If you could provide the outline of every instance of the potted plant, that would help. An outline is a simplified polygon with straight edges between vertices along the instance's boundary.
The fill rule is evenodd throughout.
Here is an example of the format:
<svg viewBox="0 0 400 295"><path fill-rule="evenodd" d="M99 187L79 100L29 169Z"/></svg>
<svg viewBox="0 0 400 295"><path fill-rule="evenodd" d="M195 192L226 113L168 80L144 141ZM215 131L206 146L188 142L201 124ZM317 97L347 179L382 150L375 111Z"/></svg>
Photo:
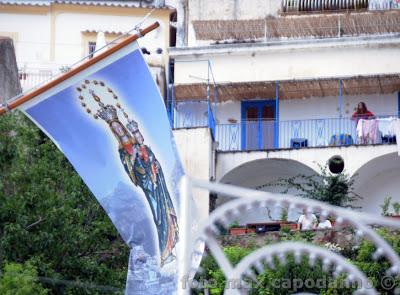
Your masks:
<svg viewBox="0 0 400 295"><path fill-rule="evenodd" d="M242 235L247 233L247 231L246 227L240 225L238 221L234 221L229 227L229 231L230 235Z"/></svg>
<svg viewBox="0 0 400 295"><path fill-rule="evenodd" d="M389 209L391 201L391 197L390 196L386 196L388 197L385 197L383 204L380 206L382 210L382 214L383 216L387 216L391 215L389 213Z"/></svg>
<svg viewBox="0 0 400 295"><path fill-rule="evenodd" d="M280 218L280 227L281 229L288 228L291 230L297 230L297 223L293 223L288 221L288 208L282 208Z"/></svg>
<svg viewBox="0 0 400 295"><path fill-rule="evenodd" d="M394 202L392 205L394 212L395 213L391 215L393 218L400 219L400 203L398 202Z"/></svg>

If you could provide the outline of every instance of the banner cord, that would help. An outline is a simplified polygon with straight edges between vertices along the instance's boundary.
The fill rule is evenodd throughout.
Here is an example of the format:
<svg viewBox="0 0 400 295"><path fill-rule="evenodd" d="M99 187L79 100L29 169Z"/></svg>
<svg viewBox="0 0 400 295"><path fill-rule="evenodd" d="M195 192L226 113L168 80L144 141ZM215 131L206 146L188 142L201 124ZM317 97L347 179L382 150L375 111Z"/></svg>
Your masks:
<svg viewBox="0 0 400 295"><path fill-rule="evenodd" d="M133 28L120 36L119 36L110 42L92 52L68 67L68 70L78 64L85 60L89 57L94 55L96 53L112 44L130 34L131 33L136 31L136 33L139 38L144 37L141 33L140 28L150 15L154 12L155 8L154 8L146 14L140 21L140 22L136 24Z"/></svg>

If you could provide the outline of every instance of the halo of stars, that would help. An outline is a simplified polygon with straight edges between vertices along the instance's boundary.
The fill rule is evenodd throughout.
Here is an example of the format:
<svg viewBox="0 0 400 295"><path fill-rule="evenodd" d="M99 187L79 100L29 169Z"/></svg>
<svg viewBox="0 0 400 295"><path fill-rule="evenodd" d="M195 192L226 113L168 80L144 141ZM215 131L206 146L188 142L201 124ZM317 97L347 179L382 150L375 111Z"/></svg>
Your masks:
<svg viewBox="0 0 400 295"><path fill-rule="evenodd" d="M106 87L106 85L103 81L93 80L91 81L86 79L83 82L80 86L76 87L76 89L79 94L78 98L81 102L81 105L85 110L88 114L93 114L94 119L98 119L99 118L98 114L93 112L84 101L85 99L83 95L82 94L83 91L89 88L90 84L91 84L102 87ZM113 98L116 102L115 104L116 108L122 112L124 117L129 120L129 117L127 113L122 106L118 100L118 97L110 87L107 87L107 91ZM93 98L95 97L91 97L99 104L100 107L104 107L104 103L101 101L99 97Z"/></svg>

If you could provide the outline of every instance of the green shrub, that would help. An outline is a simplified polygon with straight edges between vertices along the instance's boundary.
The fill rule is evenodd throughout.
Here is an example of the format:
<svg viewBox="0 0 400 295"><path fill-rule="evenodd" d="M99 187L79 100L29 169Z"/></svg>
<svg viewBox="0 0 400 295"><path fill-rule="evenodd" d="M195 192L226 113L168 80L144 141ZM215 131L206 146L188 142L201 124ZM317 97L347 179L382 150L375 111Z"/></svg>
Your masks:
<svg viewBox="0 0 400 295"><path fill-rule="evenodd" d="M44 295L48 294L48 290L45 289L40 283L37 278L37 271L34 266L29 263L23 264L9 263L4 265L4 272L0 280L0 294L5 295Z"/></svg>
<svg viewBox="0 0 400 295"><path fill-rule="evenodd" d="M396 215L400 215L400 203L398 202L394 202L392 205L394 211Z"/></svg>
<svg viewBox="0 0 400 295"><path fill-rule="evenodd" d="M345 283L343 275L334 279L330 272L324 272L321 261L316 261L314 266L310 266L307 255L302 257L300 263L296 264L293 255L287 255L285 264L280 263L276 257L274 260L274 268L265 265L263 273L257 275L259 285L253 285L255 288L251 290L250 294L255 295L275 295L307 292L325 295L345 295L352 294L354 286L349 286ZM340 253L348 258L350 263L355 264L369 279L376 288L380 294L393 294L393 290L384 290L381 286L381 281L390 267L389 263L386 259L382 258L375 261L372 256L376 250L375 246L371 242L364 240L358 249ZM207 255L202 262L202 267L205 271L196 278L202 281L207 280L212 283L209 287L210 294L223 294L225 283L225 277L212 256ZM235 265L244 257L254 251L256 247L246 247L248 248L234 246L225 248L224 251L231 263ZM295 241L314 242L314 232L293 232L287 233L281 232L279 241ZM398 253L400 253L400 232L383 229L378 229L377 233L385 239L393 248ZM296 282L304 282L308 279L315 283L315 287L300 286L296 285ZM277 242L269 238L264 241L266 245ZM395 279L393 288L400 286L399 280ZM198 291L194 294L205 294Z"/></svg>
<svg viewBox="0 0 400 295"><path fill-rule="evenodd" d="M387 197L386 196L382 205L380 205L380 206L382 210L382 215L385 216L389 216L389 207L391 202L391 198L392 197L388 196Z"/></svg>

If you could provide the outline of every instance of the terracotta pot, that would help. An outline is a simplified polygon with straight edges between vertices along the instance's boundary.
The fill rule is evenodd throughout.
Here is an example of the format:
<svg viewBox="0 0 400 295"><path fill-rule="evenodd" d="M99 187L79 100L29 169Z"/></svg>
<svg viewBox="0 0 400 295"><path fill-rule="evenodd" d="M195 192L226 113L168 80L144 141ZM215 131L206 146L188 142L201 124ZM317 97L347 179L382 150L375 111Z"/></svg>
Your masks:
<svg viewBox="0 0 400 295"><path fill-rule="evenodd" d="M230 231L230 235L242 235L246 234L247 230L246 228L231 228Z"/></svg>
<svg viewBox="0 0 400 295"><path fill-rule="evenodd" d="M252 233L256 233L256 229L254 228L247 228L246 231L247 234Z"/></svg>

